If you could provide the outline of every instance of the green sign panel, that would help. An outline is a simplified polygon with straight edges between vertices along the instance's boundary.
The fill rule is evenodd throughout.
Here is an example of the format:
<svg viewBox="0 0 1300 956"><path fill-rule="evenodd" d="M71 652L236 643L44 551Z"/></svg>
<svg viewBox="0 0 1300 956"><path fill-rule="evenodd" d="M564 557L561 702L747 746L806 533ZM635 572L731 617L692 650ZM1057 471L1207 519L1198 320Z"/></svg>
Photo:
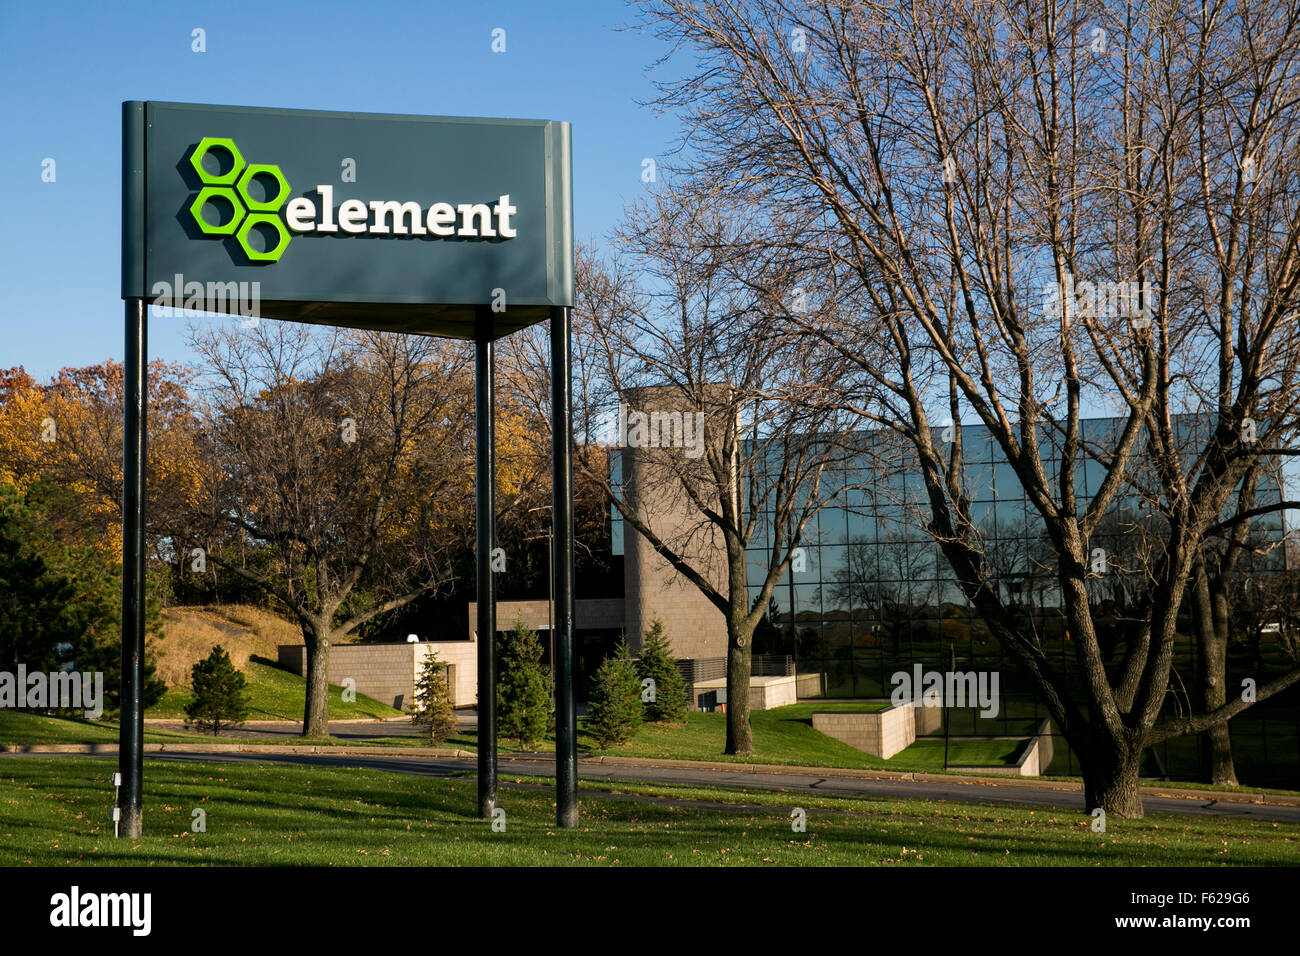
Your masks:
<svg viewBox="0 0 1300 956"><path fill-rule="evenodd" d="M251 298L260 316L345 326L473 338L477 318L490 320L492 336L503 335L548 317L552 308L573 305L570 126L560 122L324 112L129 101L123 105L123 296L218 312L244 311Z"/></svg>

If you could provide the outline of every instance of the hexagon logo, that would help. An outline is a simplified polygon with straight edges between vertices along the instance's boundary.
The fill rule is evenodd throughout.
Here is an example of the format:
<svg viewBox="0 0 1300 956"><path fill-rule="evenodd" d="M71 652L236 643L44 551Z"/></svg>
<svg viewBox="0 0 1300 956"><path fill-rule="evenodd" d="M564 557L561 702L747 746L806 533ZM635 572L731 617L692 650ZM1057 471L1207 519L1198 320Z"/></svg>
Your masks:
<svg viewBox="0 0 1300 956"><path fill-rule="evenodd" d="M245 209L233 188L219 186L207 186L201 190L189 209L200 231L207 235L222 236L234 234L245 216ZM215 200L223 201L231 207L231 218L226 222L214 225L203 216L203 208L210 204L216 205Z"/></svg>
<svg viewBox="0 0 1300 956"><path fill-rule="evenodd" d="M292 237L278 214L290 195L290 185L276 165L247 163L233 140L221 137L203 137L191 153L190 162L204 186L188 208L199 230L206 236L233 236L249 261L255 263L279 261ZM274 230L277 238L273 246L260 250L254 242L252 232L260 226ZM204 215L204 208L220 204L228 205L232 210L226 220L213 225ZM203 164L210 154L219 160L219 169L215 173ZM254 181L265 187L254 194ZM270 192L269 183L274 183L274 192Z"/></svg>
<svg viewBox="0 0 1300 956"><path fill-rule="evenodd" d="M238 191L248 210L256 212L276 212L289 197L290 186L277 166L268 164L249 164L238 181ZM259 176L273 179L278 187L274 198L263 200L255 199L250 192L253 179Z"/></svg>
<svg viewBox="0 0 1300 956"><path fill-rule="evenodd" d="M245 165L242 155L232 139L216 137L204 137L195 148L190 158L191 165L197 173L201 182L207 185L232 185L236 183ZM229 159L230 165L226 172L213 173L206 170L203 164L204 158L211 152L214 156L223 151Z"/></svg>
<svg viewBox="0 0 1300 956"><path fill-rule="evenodd" d="M250 214L246 217L236 236L238 243L251 262L277 262L290 242L291 236L278 215L265 213ZM277 233L279 238L275 245L265 250L259 250L251 244L249 235L252 229L260 225L272 227Z"/></svg>

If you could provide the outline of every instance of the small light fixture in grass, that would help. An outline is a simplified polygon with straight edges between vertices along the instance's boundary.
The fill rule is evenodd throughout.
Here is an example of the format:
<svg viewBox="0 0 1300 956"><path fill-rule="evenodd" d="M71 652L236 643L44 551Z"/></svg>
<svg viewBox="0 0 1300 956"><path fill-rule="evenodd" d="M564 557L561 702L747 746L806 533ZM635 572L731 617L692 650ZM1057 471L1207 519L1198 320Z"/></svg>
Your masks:
<svg viewBox="0 0 1300 956"><path fill-rule="evenodd" d="M228 654L221 645L216 645L207 658L194 664L192 668L192 699L185 709L188 725L217 735L223 727L237 726L243 722L247 714L246 679L234 666Z"/></svg>

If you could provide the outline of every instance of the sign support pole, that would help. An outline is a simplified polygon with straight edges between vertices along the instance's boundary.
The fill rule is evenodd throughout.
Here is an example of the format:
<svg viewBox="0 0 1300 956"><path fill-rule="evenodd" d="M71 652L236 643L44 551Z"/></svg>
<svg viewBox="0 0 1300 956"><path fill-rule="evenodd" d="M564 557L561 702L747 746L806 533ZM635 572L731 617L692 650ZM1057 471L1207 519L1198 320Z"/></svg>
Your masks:
<svg viewBox="0 0 1300 956"><path fill-rule="evenodd" d="M491 818L497 802L497 753L496 678L494 652L496 625L496 592L491 554L495 546L495 501L494 366L491 312L479 307L476 317L476 524L478 679L477 735L478 743L478 813L480 818Z"/></svg>
<svg viewBox="0 0 1300 956"><path fill-rule="evenodd" d="M145 636L145 541L147 429L147 325L145 300L136 296L125 300L124 440L122 519L122 620L119 759L121 783L117 809L121 815L117 835L128 840L142 836L142 803L143 703Z"/></svg>
<svg viewBox="0 0 1300 956"><path fill-rule="evenodd" d="M555 606L554 624L556 699L556 749L557 825L563 828L575 828L578 823L576 743L576 703L574 679L574 574L571 409L570 309L566 307L551 308L550 323L553 493L552 508L553 534L553 582Z"/></svg>

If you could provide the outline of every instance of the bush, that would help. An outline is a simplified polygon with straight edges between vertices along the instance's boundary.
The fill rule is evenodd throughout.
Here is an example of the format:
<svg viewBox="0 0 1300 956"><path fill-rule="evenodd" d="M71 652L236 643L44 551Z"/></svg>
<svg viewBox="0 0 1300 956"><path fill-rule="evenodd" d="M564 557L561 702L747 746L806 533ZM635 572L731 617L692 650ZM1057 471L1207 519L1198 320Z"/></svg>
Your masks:
<svg viewBox="0 0 1300 956"><path fill-rule="evenodd" d="M644 701L645 706L644 719L651 722L682 723L686 718L686 686L670 649L670 645L661 621L655 617L645 635L642 652L637 669L641 680L650 679L654 681L652 699Z"/></svg>
<svg viewBox="0 0 1300 956"><path fill-rule="evenodd" d="M621 641L614 653L605 659L596 672L590 701L587 728L601 749L630 740L642 724L641 684L636 669L629 655L626 643Z"/></svg>
<svg viewBox="0 0 1300 956"><path fill-rule="evenodd" d="M518 740L522 749L534 749L553 724L552 704L547 677L540 663L543 651L538 635L518 617L511 631L499 637L498 650L497 718L499 735Z"/></svg>
<svg viewBox="0 0 1300 956"><path fill-rule="evenodd" d="M223 726L232 726L242 723L247 714L246 679L233 665L228 654L222 646L216 645L206 659L195 664L192 669L192 701L185 708L188 723L201 729L210 729L215 736Z"/></svg>
<svg viewBox="0 0 1300 956"><path fill-rule="evenodd" d="M435 652L429 652L426 656L415 686L414 698L411 708L411 722L428 730L430 744L435 745L457 733L458 723L454 711L452 696L448 684L447 663L439 660Z"/></svg>

